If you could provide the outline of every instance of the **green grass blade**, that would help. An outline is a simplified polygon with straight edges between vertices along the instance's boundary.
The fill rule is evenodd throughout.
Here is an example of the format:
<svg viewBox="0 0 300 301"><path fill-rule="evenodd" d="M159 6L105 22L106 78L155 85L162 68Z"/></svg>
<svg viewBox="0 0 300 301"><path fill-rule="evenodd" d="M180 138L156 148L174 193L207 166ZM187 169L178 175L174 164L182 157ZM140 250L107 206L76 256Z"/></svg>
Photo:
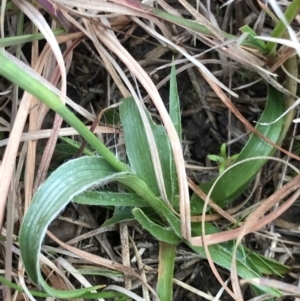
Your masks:
<svg viewBox="0 0 300 301"><path fill-rule="evenodd" d="M212 193L211 197L219 206L224 207L230 203L244 191L260 169L268 160L257 160L246 162L235 167L228 171L218 182ZM261 123L267 123L273 121L285 111L285 105L283 95L272 87L269 85L268 92L268 100L264 111L259 121ZM269 144L257 136L253 134L248 141L244 148L243 148L235 162L238 162L248 158L259 156L271 156L274 152L274 148ZM275 143L280 139L280 135L284 124L284 118L271 125L266 126L257 124L256 129L266 137ZM203 202L199 197L193 194L191 201L192 214L202 214ZM213 181L199 185L200 187L206 194L214 182Z"/></svg>
<svg viewBox="0 0 300 301"><path fill-rule="evenodd" d="M293 0L289 5L286 10L284 14L285 17L288 23L290 24L299 13L300 9L300 0ZM276 25L271 34L271 37L279 38L283 35L286 30L286 28L282 20L280 20ZM270 54L271 54L275 52L277 45L277 43L272 42L268 42L267 45Z"/></svg>
<svg viewBox="0 0 300 301"><path fill-rule="evenodd" d="M0 41L0 47L8 47L25 44L25 43L29 43L31 42L45 39L43 35L41 33L37 33L35 34L30 34L18 36L9 37L1 38ZM66 33L65 32L65 31L61 29L57 29L52 31L55 36L58 36Z"/></svg>
<svg viewBox="0 0 300 301"><path fill-rule="evenodd" d="M56 94L45 86L42 78L36 73L36 78L25 71L30 67L22 68L13 62L13 57L6 52L4 53L0 51L0 74L23 89L27 91L60 115L64 120L80 133L85 140L102 156L118 171L128 171L127 166L120 161L88 128L64 105Z"/></svg>

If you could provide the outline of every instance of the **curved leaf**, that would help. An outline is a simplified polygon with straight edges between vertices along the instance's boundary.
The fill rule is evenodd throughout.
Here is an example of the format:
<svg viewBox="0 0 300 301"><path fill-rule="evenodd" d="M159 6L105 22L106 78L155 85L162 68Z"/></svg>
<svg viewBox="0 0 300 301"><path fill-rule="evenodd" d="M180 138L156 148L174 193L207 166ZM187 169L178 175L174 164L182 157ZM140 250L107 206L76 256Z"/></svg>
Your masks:
<svg viewBox="0 0 300 301"><path fill-rule="evenodd" d="M116 173L114 169L104 159L97 157L82 157L68 162L57 169L38 190L24 218L20 231L19 238L21 254L26 271L35 284L41 284L46 291L52 295L61 298L65 297L70 298L77 297L84 293L93 289L89 288L70 292L56 290L50 287L43 279L40 271L39 260L39 255L43 239L48 226L51 222L76 194L78 194L90 187L96 185L103 185L120 177L124 177L126 172L120 173Z"/></svg>
<svg viewBox="0 0 300 301"><path fill-rule="evenodd" d="M211 195L212 200L222 207L226 206L242 193L248 186L251 181L267 160L258 160L246 162L235 167L228 171L217 183ZM284 96L272 87L269 85L267 105L259 121L261 123L267 123L273 121L283 113L285 109ZM247 158L259 156L269 156L273 154L275 149L269 144L253 133L238 157L235 162L241 161ZM280 137L281 131L284 123L284 119L281 119L277 122L268 126L257 124L256 129L266 137L270 139L272 142L276 143ZM191 209L193 214L201 214L203 209L203 203L197 195L193 194L191 201ZM213 184L214 180L207 183L201 184L200 187L206 194Z"/></svg>

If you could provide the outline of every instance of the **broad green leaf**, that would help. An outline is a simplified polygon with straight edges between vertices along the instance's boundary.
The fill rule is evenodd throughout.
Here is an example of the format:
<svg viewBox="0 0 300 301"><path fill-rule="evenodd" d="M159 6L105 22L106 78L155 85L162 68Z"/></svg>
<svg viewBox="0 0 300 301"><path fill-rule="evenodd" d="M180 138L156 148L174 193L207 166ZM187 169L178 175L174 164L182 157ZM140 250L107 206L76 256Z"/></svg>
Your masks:
<svg viewBox="0 0 300 301"><path fill-rule="evenodd" d="M212 193L211 198L215 202L222 207L226 206L242 193L246 189L257 173L268 160L256 160L252 161L246 162L235 167L228 171L217 183ZM268 92L268 100L264 111L259 121L261 123L267 123L273 121L283 113L285 109L284 96L272 87L269 85ZM254 134L253 133L247 143L240 153L235 162L238 162L248 158L259 156L271 156L274 152L274 148L269 144ZM280 119L279 121L271 125L266 126L257 124L256 129L266 137L275 143L278 141L284 123L284 119ZM201 214L203 209L203 201L194 193L191 199L191 209L193 214ZM201 184L200 187L206 194L214 182L214 181Z"/></svg>
<svg viewBox="0 0 300 301"><path fill-rule="evenodd" d="M40 284L50 294L59 298L75 298L91 290L90 288L69 292L56 290L50 287L43 279L40 271L39 262L39 255L43 239L47 228L50 223L75 195L80 193L88 188L92 186L104 184L110 181L114 181L120 177L125 177L127 172L117 173L114 170L104 159L95 157L84 157L82 158L73 160L68 162L57 169L38 190L23 220L20 231L19 238L21 254L26 270L28 274L35 284Z"/></svg>
<svg viewBox="0 0 300 301"><path fill-rule="evenodd" d="M141 224L143 228L144 228L160 241L162 241L171 244L177 244L181 242L181 240L174 232L171 228L166 228L159 225L155 223L151 220L149 218L141 209L135 208L132 212L137 221Z"/></svg>
<svg viewBox="0 0 300 301"><path fill-rule="evenodd" d="M143 199L135 193L121 193L117 192L97 191L87 191L83 193L74 197L73 202L88 205L104 206L115 207L114 210L113 216L107 220L102 224L102 227L116 224L117 223L134 219L132 212L132 207L149 207L149 204Z"/></svg>
<svg viewBox="0 0 300 301"><path fill-rule="evenodd" d="M126 147L126 152L132 169L137 175L141 179L146 183L151 191L157 196L159 196L159 189L157 184L154 170L149 146L144 126L138 110L133 99L129 97L128 99L124 99L122 104L119 109L120 109L120 116L122 124L124 131L124 135Z"/></svg>
<svg viewBox="0 0 300 301"><path fill-rule="evenodd" d="M74 202L87 205L110 206L144 207L148 207L150 205L146 201L136 194L134 193L122 193L118 192L98 191L86 191L74 197L73 200Z"/></svg>
<svg viewBox="0 0 300 301"><path fill-rule="evenodd" d="M132 168L137 175L139 177L144 181L152 192L157 196L159 196L159 190L152 162L151 153L147 139L144 126L138 110L135 103L131 97L122 101L124 102L120 107L120 114L124 130L124 134L127 154ZM178 197L174 185L174 176L173 172L174 170L173 155L167 134L163 126L155 124L152 120L150 114L146 111L147 116L154 136L159 153L167 194L171 203L178 207Z"/></svg>

